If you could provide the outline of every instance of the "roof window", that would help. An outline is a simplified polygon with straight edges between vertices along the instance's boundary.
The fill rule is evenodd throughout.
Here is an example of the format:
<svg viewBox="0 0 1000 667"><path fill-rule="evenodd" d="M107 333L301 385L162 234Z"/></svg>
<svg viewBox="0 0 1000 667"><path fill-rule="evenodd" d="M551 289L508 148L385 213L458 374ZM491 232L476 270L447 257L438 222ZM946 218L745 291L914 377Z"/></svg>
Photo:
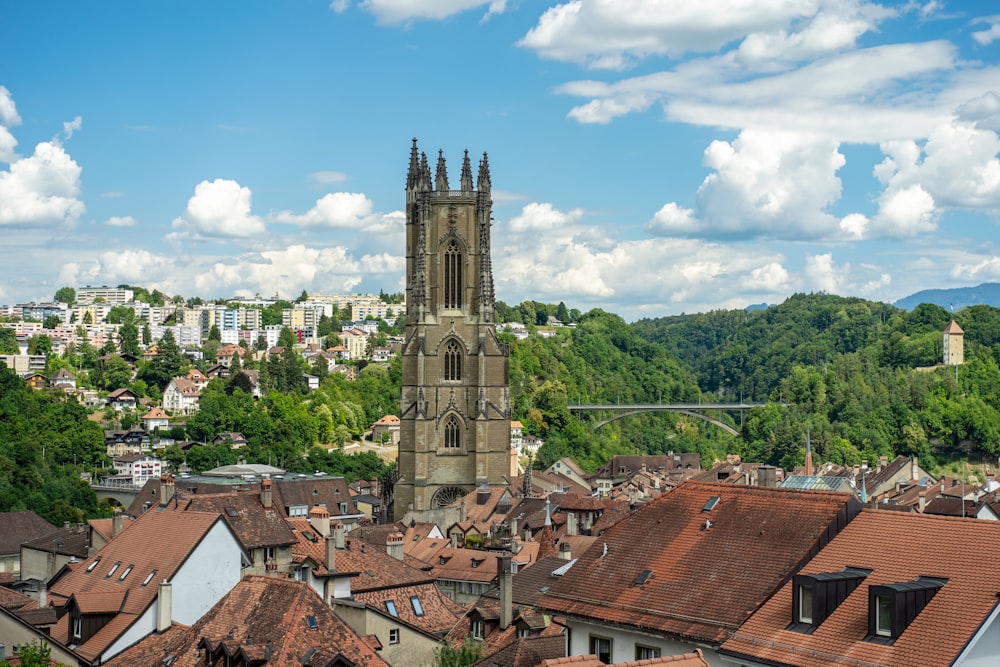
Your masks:
<svg viewBox="0 0 1000 667"><path fill-rule="evenodd" d="M117 561L111 568L106 576L106 577L110 577L114 575L121 563L120 561Z"/></svg>
<svg viewBox="0 0 1000 667"><path fill-rule="evenodd" d="M869 600L868 633L866 640L878 643L891 644L899 637L933 597L946 583L948 579L922 576L913 581L869 586Z"/></svg>
<svg viewBox="0 0 1000 667"><path fill-rule="evenodd" d="M149 584L149 583L155 575L157 571L158 570L154 569L150 571L150 572L144 579L141 585L143 587Z"/></svg>
<svg viewBox="0 0 1000 667"><path fill-rule="evenodd" d="M860 568L846 567L840 572L798 574L793 577L793 588L792 621L788 628L790 630L811 634L855 589L872 571Z"/></svg>
<svg viewBox="0 0 1000 667"><path fill-rule="evenodd" d="M719 496L711 496L708 500L704 506L702 511L708 512L712 511L721 499Z"/></svg>
<svg viewBox="0 0 1000 667"><path fill-rule="evenodd" d="M398 617L398 613L397 609L393 600L385 600L385 606L389 614L394 617Z"/></svg>
<svg viewBox="0 0 1000 667"><path fill-rule="evenodd" d="M132 570L134 566L132 564L128 565L124 571L123 571L118 580L120 582L124 580Z"/></svg>
<svg viewBox="0 0 1000 667"><path fill-rule="evenodd" d="M100 562L103 557L99 556L86 568L85 573L89 573L95 569Z"/></svg>

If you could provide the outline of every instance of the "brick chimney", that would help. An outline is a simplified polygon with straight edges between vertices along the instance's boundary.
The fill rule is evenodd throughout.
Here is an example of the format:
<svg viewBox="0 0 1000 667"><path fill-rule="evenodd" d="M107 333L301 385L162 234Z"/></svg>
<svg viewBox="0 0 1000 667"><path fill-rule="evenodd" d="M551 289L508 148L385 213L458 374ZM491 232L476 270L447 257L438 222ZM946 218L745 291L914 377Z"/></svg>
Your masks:
<svg viewBox="0 0 1000 667"><path fill-rule="evenodd" d="M403 560L404 556L404 552L403 547L404 537L402 533L396 531L389 535L386 542L386 550L389 555L399 560Z"/></svg>
<svg viewBox="0 0 1000 667"><path fill-rule="evenodd" d="M498 577L500 604L500 617L499 622L501 630L505 630L511 625L513 612L512 605L512 571L511 556L508 554L497 556Z"/></svg>
<svg viewBox="0 0 1000 667"><path fill-rule="evenodd" d="M272 482L268 477L261 480L260 491L260 498L262 506L267 509L272 509Z"/></svg>
<svg viewBox="0 0 1000 667"><path fill-rule="evenodd" d="M324 538L330 536L330 512L325 508L317 505L309 509L309 522L319 535Z"/></svg>
<svg viewBox="0 0 1000 667"><path fill-rule="evenodd" d="M122 513L120 509L116 508L113 512L112 523L112 538L117 537L120 533L122 529Z"/></svg>
<svg viewBox="0 0 1000 667"><path fill-rule="evenodd" d="M169 474L163 474L160 478L161 485L160 488L160 505L163 506L167 505L174 495L175 489L175 478Z"/></svg>
<svg viewBox="0 0 1000 667"><path fill-rule="evenodd" d="M563 560L568 561L572 560L571 545L567 542L561 542L559 546L559 557Z"/></svg>
<svg viewBox="0 0 1000 667"><path fill-rule="evenodd" d="M918 511L923 513L926 505L927 495L926 490L922 490L918 492Z"/></svg>
<svg viewBox="0 0 1000 667"><path fill-rule="evenodd" d="M171 627L172 619L172 586L168 581L164 580L158 587L156 618L156 633L162 633Z"/></svg>

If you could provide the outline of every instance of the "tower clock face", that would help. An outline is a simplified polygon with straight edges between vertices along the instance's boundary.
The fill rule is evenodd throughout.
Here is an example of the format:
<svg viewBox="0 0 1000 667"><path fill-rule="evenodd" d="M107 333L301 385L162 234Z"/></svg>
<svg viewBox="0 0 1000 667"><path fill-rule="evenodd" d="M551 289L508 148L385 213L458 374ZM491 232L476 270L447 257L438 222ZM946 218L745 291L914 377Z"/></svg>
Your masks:
<svg viewBox="0 0 1000 667"><path fill-rule="evenodd" d="M461 487L457 486L447 486L438 490L434 495L431 501L431 509L437 509L445 507L460 499L466 495L467 491Z"/></svg>

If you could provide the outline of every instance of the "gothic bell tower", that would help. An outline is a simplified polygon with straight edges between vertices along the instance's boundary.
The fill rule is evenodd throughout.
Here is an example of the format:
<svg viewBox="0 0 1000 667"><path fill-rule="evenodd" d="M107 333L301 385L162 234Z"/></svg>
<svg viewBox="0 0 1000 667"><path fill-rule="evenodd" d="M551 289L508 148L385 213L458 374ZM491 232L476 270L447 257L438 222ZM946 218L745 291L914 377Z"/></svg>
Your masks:
<svg viewBox="0 0 1000 667"><path fill-rule="evenodd" d="M394 518L398 520L408 511L442 507L481 485L506 485L510 467L510 396L508 382L508 349L497 340L495 329L495 297L490 256L491 186L487 155L480 161L475 187L468 152L463 157L459 189L450 189L444 156L440 151L433 179L426 154L418 153L417 140L413 139L406 185L406 326L402 357L402 380L398 474L394 492Z"/></svg>

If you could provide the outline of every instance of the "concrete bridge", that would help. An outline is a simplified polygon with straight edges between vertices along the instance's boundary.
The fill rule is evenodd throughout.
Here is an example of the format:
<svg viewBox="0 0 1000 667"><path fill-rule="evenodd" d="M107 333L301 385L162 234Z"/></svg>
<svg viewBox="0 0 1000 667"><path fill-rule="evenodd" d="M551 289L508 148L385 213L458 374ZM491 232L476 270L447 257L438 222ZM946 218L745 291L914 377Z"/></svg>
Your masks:
<svg viewBox="0 0 1000 667"><path fill-rule="evenodd" d="M568 410L579 412L591 411L618 412L612 416L597 422L594 426L595 430L613 421L629 416L646 412L668 411L677 412L700 419L713 424L738 437L739 432L724 422L706 415L702 411L735 410L742 410L765 406L765 403L746 403L741 401L734 403L673 403L665 404L661 403L647 404L573 404L567 405Z"/></svg>
<svg viewBox="0 0 1000 667"><path fill-rule="evenodd" d="M142 487L133 485L112 485L96 483L90 485L95 492L98 502L102 500L111 500L112 504L126 508L130 506L137 496Z"/></svg>

